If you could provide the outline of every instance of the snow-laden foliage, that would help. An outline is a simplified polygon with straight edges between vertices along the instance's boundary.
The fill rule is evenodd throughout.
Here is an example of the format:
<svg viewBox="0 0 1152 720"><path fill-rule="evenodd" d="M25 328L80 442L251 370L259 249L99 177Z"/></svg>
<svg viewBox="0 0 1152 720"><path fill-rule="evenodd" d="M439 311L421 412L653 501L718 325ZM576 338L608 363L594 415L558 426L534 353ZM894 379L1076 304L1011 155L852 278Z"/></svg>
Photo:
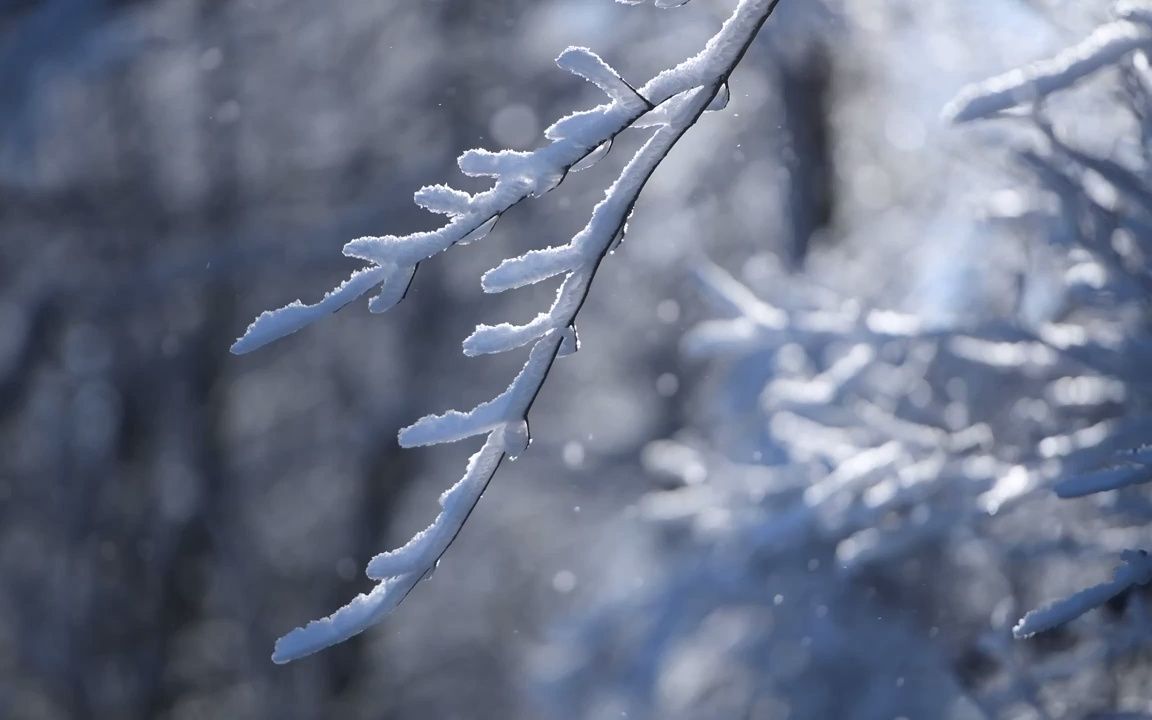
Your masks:
<svg viewBox="0 0 1152 720"><path fill-rule="evenodd" d="M1147 418L1117 414L1138 400L1115 379L1133 380L1146 372L1132 345L1111 343L1117 326L1095 328L1055 322L1031 328L996 322L945 329L926 328L914 315L865 307L827 292L777 291L771 304L725 273L711 266L699 272L703 293L725 317L700 323L683 341L686 353L722 371L718 417L703 433L651 444L644 463L671 488L650 494L637 509L658 531L666 568L636 596L611 603L564 629L554 675L547 682L560 717L596 717L601 703L639 718L721 717L753 702L789 707L800 717L936 716L942 706L953 706L951 717L999 717L1016 703L1041 704L1027 684L1042 678L1066 679L1077 665L1050 668L1047 675L1017 666L1016 651L1004 642L1012 609L1025 600L997 594L1043 560L1056 562L1066 549L1043 547L1048 526L1028 514L1051 484L1152 430ZM1115 580L1025 619L1027 633L1043 630L1147 580L1147 556L1131 552ZM688 690L668 696L680 653L689 653L721 617L738 644L706 650L720 654ZM812 685L842 675L864 686L901 687L901 679L915 674L919 680L902 691L835 697L810 692ZM999 669L983 687L960 689L970 654ZM600 677L645 678L639 686L595 685ZM994 627L980 627L969 606L998 615ZM967 625L977 627L971 649L954 636ZM891 650L879 655L858 644L870 636ZM1101 659L1108 657L1126 644L1100 646ZM757 377L764 383L759 392L747 392Z"/></svg>
<svg viewBox="0 0 1152 720"><path fill-rule="evenodd" d="M246 353L302 328L375 289L369 307L372 312L385 312L404 298L421 262L455 246L479 241L492 231L501 215L522 201L556 189L569 171L587 168L607 151L616 135L635 126L655 129L608 189L584 228L566 245L538 250L507 260L483 277L485 292L500 292L563 275L553 306L525 325L482 325L463 343L467 355L505 352L531 344L528 360L506 392L466 412L453 411L423 418L399 433L403 447L448 443L484 434L486 442L470 460L466 474L441 497L441 514L405 546L372 559L366 573L381 583L331 615L290 633L279 641L272 659L282 664L357 635L395 608L420 580L428 576L461 529L504 458L514 458L529 446L528 413L555 360L577 350L576 321L601 262L620 243L640 192L664 158L704 112L727 105L727 80L780 0L742 0L701 52L635 88L590 49L569 47L557 59L558 66L596 85L609 98L605 104L561 118L544 132L550 143L530 152L472 149L459 156L458 166L466 176L494 179L491 188L473 195L444 185L424 187L415 194L416 204L450 219L441 229L398 236L361 237L345 244L344 255L370 263L314 305L296 302L259 316L231 349L236 353ZM684 3L657 1L657 7L672 7Z"/></svg>
<svg viewBox="0 0 1152 720"><path fill-rule="evenodd" d="M1152 107L1152 78L1149 74L1148 52L1152 50L1152 5L1134 0L1125 0L1114 8L1118 20L1099 27L1090 37L1051 58L965 88L944 112L956 122L986 119L1011 108L1031 103L1034 123L1049 147L1046 156L1027 150L1021 156L1069 209L1083 208L1091 223L1101 226L1081 244L1120 287L1116 291L1142 299L1145 306L1152 291L1152 263L1148 262L1152 243L1146 223L1152 208L1152 188L1146 170L1133 170L1116 161L1076 147L1062 139L1045 112L1044 99L1106 70L1119 70L1129 77L1135 112L1147 125ZM1027 637L1063 624L1139 585L1152 582L1152 567L1144 550L1128 550L1113 579L1028 613L1013 630L1017 637ZM1074 498L1152 482L1151 456L1147 450L1135 450L1115 456L1107 467L1069 477L1056 484L1055 491L1061 498ZM1100 199L1100 185L1117 196L1112 199ZM1147 347L1147 337L1138 339L1142 347ZM1126 248L1125 237L1135 242ZM1145 378L1125 378L1135 383ZM1147 164L1146 153L1140 159Z"/></svg>
<svg viewBox="0 0 1152 720"><path fill-rule="evenodd" d="M1146 588L1152 569L1145 551L1124 549L1145 542L1152 509L1148 502L1152 340L1148 310L1152 243L1149 133L1152 108L1142 4L1124 3L1115 11L1119 19L1058 57L964 90L945 113L956 120L1008 117L1024 131L1009 135L1018 187L990 196L973 221L981 234L1019 244L1012 307L997 315L936 321L915 305L874 307L827 277L820 284L780 272L746 271L744 280L710 265L694 272L717 317L698 323L683 337L684 354L707 365L703 419L645 452L645 465L660 484L635 510L652 527L655 565L632 592L613 595L558 629L540 684L556 715L569 718L834 717L1081 717L1090 712L1136 710L1085 689L1101 685L1147 687L1143 668L1130 662L1152 639ZM1049 102L1119 77L1123 92L1079 104L1091 128L1086 141L1049 117ZM1028 608L1085 585L1117 555L1122 563L1111 579L1020 618ZM1063 624L1100 605L1106 609L1067 629ZM1124 115L1136 118L1136 138L1122 134ZM1013 634L1040 634L1037 642L1014 642Z"/></svg>

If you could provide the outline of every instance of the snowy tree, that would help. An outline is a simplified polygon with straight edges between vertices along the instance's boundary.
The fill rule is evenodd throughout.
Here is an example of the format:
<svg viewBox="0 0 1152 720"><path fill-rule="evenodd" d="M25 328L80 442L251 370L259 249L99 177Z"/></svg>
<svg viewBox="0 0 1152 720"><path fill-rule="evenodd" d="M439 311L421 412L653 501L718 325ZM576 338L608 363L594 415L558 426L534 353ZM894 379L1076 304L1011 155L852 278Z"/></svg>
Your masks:
<svg viewBox="0 0 1152 720"><path fill-rule="evenodd" d="M1100 268L1101 278L1095 291L1145 306L1135 311L1145 316L1152 279L1148 257L1150 247L1146 221L1152 189L1147 176L1149 113L1152 109L1152 79L1147 52L1152 48L1152 4L1134 0L1125 0L1115 5L1116 18L1057 56L965 88L944 112L957 123L1019 114L1037 130L1046 146L1045 151L1022 150L1021 157L1060 201L1070 226L1070 238L1087 263ZM1126 82L1126 107L1135 117L1142 137L1125 149L1141 167L1135 171L1124 162L1101 156L1064 139L1049 116L1047 99L1107 70L1120 71ZM1113 579L1027 614L1013 630L1018 637L1027 637L1059 626L1152 580L1152 565L1145 550L1126 550ZM1054 486L1061 498L1080 497L1152 482L1148 451L1138 450L1117 455L1107 468L1069 477ZM1146 317L1127 327L1131 348L1125 355L1147 354ZM1125 356L1109 366L1119 378L1132 385L1144 382L1145 368L1132 367ZM1090 361L1098 361L1104 354L1103 348L1093 350Z"/></svg>
<svg viewBox="0 0 1152 720"><path fill-rule="evenodd" d="M1055 57L964 89L944 111L955 122L1005 117L1009 130L988 129L984 141L1012 141L1014 187L984 196L977 233L1014 245L1012 303L1000 312L936 319L919 303L907 309L873 304L841 290L842 273L817 282L789 276L776 267L745 269L746 283L712 265L697 269L702 294L720 317L701 322L684 337L684 353L708 364L711 378L695 422L675 437L649 445L644 461L663 486L640 502L636 513L651 524L656 550L641 590L603 594L600 605L559 626L540 683L559 717L777 717L1062 717L1077 713L1142 711L1140 650L1148 645L1148 554L1119 548L1146 536L1150 509L1139 488L1151 478L1143 444L1152 430L1148 420L1147 99L1141 55L1151 39L1135 4L1119 5L1117 19ZM1104 96L1088 123L1068 125L1090 149L1076 146L1050 118L1047 106L1073 85L1103 72L1120 76L1122 92ZM1082 586L1089 562L1117 552L1123 562L1111 579L1017 619L1054 585ZM1122 497L1089 510L1049 501L1113 490ZM1062 624L1100 605L1107 609L1086 631L1062 633Z"/></svg>

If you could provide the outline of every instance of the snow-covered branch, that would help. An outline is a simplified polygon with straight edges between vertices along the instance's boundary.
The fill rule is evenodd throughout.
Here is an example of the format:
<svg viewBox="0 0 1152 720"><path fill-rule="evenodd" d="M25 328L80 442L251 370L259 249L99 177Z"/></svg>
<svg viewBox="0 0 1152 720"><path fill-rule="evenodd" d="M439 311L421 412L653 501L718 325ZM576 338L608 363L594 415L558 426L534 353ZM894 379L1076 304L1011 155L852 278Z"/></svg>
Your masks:
<svg viewBox="0 0 1152 720"><path fill-rule="evenodd" d="M568 48L557 59L558 66L596 85L609 98L607 103L563 117L544 132L550 143L531 152L470 150L459 156L458 165L466 176L494 178L493 187L474 195L443 185L424 187L414 195L417 205L450 218L440 229L401 236L362 237L346 243L343 254L369 263L316 304L295 303L260 315L231 349L244 354L300 329L376 289L368 308L382 313L403 299L421 262L456 245L480 241L512 206L555 189L569 172L586 169L607 152L616 136L628 128L655 128L653 134L629 162L595 208L587 225L566 245L533 251L506 261L483 276L484 291L499 292L564 275L552 306L526 325L482 325L463 343L466 355L503 352L531 344L528 362L505 392L472 410L425 417L399 433L404 447L451 442L486 434L485 443L470 461L465 475L441 497L442 511L431 525L402 547L372 559L367 575L381 581L372 592L360 596L332 615L291 632L277 643L274 662L288 662L344 640L370 627L398 605L421 579L428 576L463 526L505 456L513 458L529 446L528 413L555 360L578 349L575 323L602 260L619 244L640 193L660 163L705 111L723 109L729 96L727 80L780 0L742 0L701 52L635 88L588 48ZM681 6L683 0L656 0L657 7Z"/></svg>
<svg viewBox="0 0 1152 720"><path fill-rule="evenodd" d="M1052 629L1077 618L1090 610L1100 606L1134 586L1152 583L1152 560L1146 551L1133 550L1122 553L1123 564L1115 570L1113 580L1090 587L1064 599L1030 612L1013 628L1013 634L1019 639Z"/></svg>
<svg viewBox="0 0 1152 720"><path fill-rule="evenodd" d="M1152 48L1152 27L1143 23L1122 19L1100 27L1086 39L1051 58L966 87L958 95L943 111L946 117L957 123L989 118L1009 109L1037 102L1054 93L1068 88L1097 71L1114 65L1117 61L1138 50ZM1134 21L1136 11L1147 13L1147 8L1133 8L1128 11Z"/></svg>

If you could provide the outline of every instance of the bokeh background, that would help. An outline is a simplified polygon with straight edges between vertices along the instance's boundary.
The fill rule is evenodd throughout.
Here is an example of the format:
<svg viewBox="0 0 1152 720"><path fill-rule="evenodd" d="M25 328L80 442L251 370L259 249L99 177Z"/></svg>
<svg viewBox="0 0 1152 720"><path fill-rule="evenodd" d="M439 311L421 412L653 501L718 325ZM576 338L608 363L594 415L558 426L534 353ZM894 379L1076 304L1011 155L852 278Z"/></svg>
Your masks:
<svg viewBox="0 0 1152 720"><path fill-rule="evenodd" d="M338 252L348 238L429 228L436 220L411 204L413 190L438 181L477 190L453 165L465 148L534 148L553 119L599 101L595 90L551 64L567 45L589 45L637 84L700 49L735 3L697 0L675 11L596 0L8 0L0 5L0 719L256 718L737 720L1152 717L1145 598L1137 592L1059 632L1014 642L1009 628L1025 610L1107 576L1120 548L1146 546L1150 497L1138 489L1086 501L1056 501L1049 484L1150 438L1148 299L1148 78L1128 59L1051 104L1057 133L1085 153L1129 169L1137 189L1072 159L1026 119L952 128L940 111L962 86L1076 43L1110 15L1111 3L1091 0L785 0L733 79L731 106L706 116L658 171L580 319L583 351L559 364L534 410L532 450L505 467L438 571L387 622L341 646L282 668L269 661L274 638L367 590L364 562L425 526L474 447L399 450L394 433L425 413L472 406L505 388L521 357L463 358L459 344L476 323L530 319L552 296L551 286L485 297L478 275L505 257L571 238L644 134L628 133L602 163L505 216L491 237L426 263L407 301L381 318L359 304L251 356L231 357L227 348L259 311L320 295L356 266Z"/></svg>

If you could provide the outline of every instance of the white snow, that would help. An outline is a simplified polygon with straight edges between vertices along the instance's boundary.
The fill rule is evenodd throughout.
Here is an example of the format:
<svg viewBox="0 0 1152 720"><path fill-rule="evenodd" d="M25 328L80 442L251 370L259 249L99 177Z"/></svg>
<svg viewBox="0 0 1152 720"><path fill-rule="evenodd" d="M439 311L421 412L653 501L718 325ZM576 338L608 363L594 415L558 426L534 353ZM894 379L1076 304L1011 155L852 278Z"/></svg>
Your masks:
<svg viewBox="0 0 1152 720"><path fill-rule="evenodd" d="M380 266L360 269L338 287L326 294L320 302L308 306L298 300L278 310L264 312L251 323L243 336L235 341L231 348L233 354L245 354L299 330L320 318L332 314L385 280L388 275L388 268Z"/></svg>
<svg viewBox="0 0 1152 720"><path fill-rule="evenodd" d="M625 104L633 102L637 96L636 90L594 52L584 47L569 47L555 60L558 66L594 84L615 102Z"/></svg>
<svg viewBox="0 0 1152 720"><path fill-rule="evenodd" d="M414 194L414 200L417 205L433 212L447 215L452 217L465 215L471 210L472 196L465 192L443 185L424 186Z"/></svg>
<svg viewBox="0 0 1152 720"><path fill-rule="evenodd" d="M469 356L474 356L504 352L520 347L539 338L556 327L557 319L549 312L539 314L530 322L523 325L516 325L509 323L502 323L498 325L478 325L472 334L464 342L464 353Z"/></svg>
<svg viewBox="0 0 1152 720"><path fill-rule="evenodd" d="M389 579L379 584L368 594L360 594L349 603L327 617L310 622L305 626L292 631L277 641L272 657L274 663L283 664L306 656L351 638L378 622L403 600L420 579L420 575L414 573Z"/></svg>
<svg viewBox="0 0 1152 720"><path fill-rule="evenodd" d="M528 411L527 401L531 400L546 376L563 337L562 333L553 332L534 346L524 367L506 390L495 398L479 405L468 412L451 410L441 415L428 415L400 431L399 440L402 447L414 447L453 442L484 433L491 432L510 421L524 418Z"/></svg>
<svg viewBox="0 0 1152 720"><path fill-rule="evenodd" d="M482 287L486 293L497 293L539 282L574 269L579 257L578 251L570 243L559 247L551 247L529 251L523 255L505 260L497 267L485 273L482 278Z"/></svg>
<svg viewBox="0 0 1152 720"><path fill-rule="evenodd" d="M369 302L369 310L373 313L382 313L392 308L404 298L414 278L416 266L404 266L386 265L381 267L385 272L386 277L381 285L380 291Z"/></svg>

